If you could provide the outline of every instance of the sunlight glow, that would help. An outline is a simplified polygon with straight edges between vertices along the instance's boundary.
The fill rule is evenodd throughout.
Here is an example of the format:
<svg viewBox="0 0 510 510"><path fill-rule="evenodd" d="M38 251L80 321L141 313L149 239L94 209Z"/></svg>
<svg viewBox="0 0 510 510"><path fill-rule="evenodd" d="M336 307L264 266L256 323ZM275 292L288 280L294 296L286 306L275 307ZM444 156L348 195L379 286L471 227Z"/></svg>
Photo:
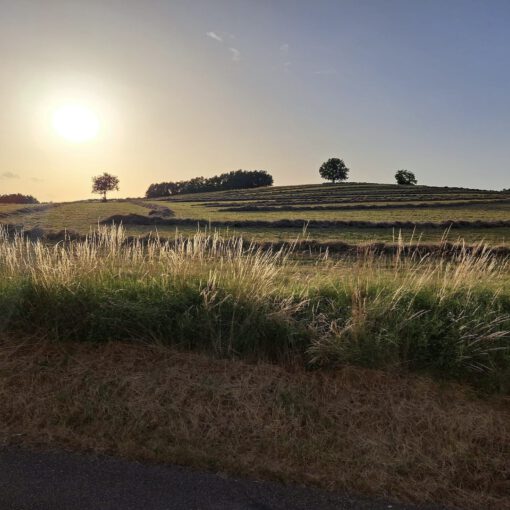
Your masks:
<svg viewBox="0 0 510 510"><path fill-rule="evenodd" d="M93 139L97 136L99 129L99 121L96 115L89 109L81 105L75 104L68 104L60 107L53 112L53 126L58 134L67 140L74 142L82 142Z"/></svg>

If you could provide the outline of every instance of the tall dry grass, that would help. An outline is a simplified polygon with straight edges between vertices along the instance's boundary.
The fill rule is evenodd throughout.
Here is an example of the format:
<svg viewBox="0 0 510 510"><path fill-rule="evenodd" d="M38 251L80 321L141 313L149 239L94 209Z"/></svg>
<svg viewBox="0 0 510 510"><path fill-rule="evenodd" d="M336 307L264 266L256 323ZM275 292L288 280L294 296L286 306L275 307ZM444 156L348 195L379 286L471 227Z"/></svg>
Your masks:
<svg viewBox="0 0 510 510"><path fill-rule="evenodd" d="M59 340L142 340L204 350L223 356L280 361L299 359L312 366L329 366L347 363L392 369L426 371L440 376L470 380L490 390L510 391L510 368L509 336L510 324L509 261L496 256L482 244L474 249L461 247L451 255L421 256L418 248L409 254L409 246L400 238L396 256L389 258L367 252L354 259L330 260L327 253L304 264L291 247L266 251L239 238L200 232L186 238L177 233L174 240L149 239L127 242L123 227L101 227L82 241L66 241L52 245L30 240L18 233L13 238L4 230L0 234L0 328L9 333L28 333Z"/></svg>

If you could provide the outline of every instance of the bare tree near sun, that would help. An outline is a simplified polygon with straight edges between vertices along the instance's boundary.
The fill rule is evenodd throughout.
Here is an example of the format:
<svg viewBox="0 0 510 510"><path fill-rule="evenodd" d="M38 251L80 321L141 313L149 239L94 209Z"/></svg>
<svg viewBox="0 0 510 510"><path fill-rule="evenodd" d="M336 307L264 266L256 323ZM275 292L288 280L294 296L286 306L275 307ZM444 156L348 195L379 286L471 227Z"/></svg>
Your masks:
<svg viewBox="0 0 510 510"><path fill-rule="evenodd" d="M101 194L103 202L107 201L106 193L110 191L119 190L119 181L118 177L110 174L105 171L102 175L96 176L92 178L93 184L92 193Z"/></svg>

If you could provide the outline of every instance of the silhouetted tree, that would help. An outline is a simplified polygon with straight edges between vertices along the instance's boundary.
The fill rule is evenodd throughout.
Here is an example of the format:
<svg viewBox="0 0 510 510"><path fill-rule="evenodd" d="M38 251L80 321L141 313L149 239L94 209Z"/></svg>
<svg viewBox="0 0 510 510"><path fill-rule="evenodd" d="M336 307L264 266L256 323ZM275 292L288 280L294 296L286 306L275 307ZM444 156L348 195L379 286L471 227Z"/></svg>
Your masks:
<svg viewBox="0 0 510 510"><path fill-rule="evenodd" d="M413 172L403 169L396 171L395 177L397 184L402 185L413 185L417 184L417 180Z"/></svg>
<svg viewBox="0 0 510 510"><path fill-rule="evenodd" d="M106 196L107 192L115 190L119 190L119 181L118 177L112 175L106 172L101 175L92 178L93 183L92 193L101 194L103 197L102 201L106 202L107 200Z"/></svg>
<svg viewBox="0 0 510 510"><path fill-rule="evenodd" d="M347 180L348 176L349 170L346 166L343 160L338 158L331 158L322 164L319 170L320 176L324 179L331 181L334 183L337 181L343 181Z"/></svg>

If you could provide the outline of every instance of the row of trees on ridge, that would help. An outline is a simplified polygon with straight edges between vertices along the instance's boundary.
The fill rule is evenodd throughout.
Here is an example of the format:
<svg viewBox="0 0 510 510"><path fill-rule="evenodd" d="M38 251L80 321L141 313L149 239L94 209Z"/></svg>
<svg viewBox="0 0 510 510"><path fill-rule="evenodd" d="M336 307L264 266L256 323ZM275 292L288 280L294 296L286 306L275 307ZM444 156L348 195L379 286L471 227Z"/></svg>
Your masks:
<svg viewBox="0 0 510 510"><path fill-rule="evenodd" d="M255 170L251 171L237 170L211 177L210 178L198 177L185 181L155 183L150 185L146 192L146 198L150 198L170 196L187 193L192 193L225 190L253 188L265 186L269 186L273 184L273 177L267 172L263 170Z"/></svg>
<svg viewBox="0 0 510 510"><path fill-rule="evenodd" d="M267 171L261 170L248 171L242 170L237 170L208 178L198 177L185 181L155 183L150 185L145 194L146 198L154 198L178 195L179 194L250 188L269 186L273 185L273 178ZM323 179L333 182L344 181L348 179L349 169L341 158L330 158L321 165L318 172ZM103 175L93 177L93 185L92 192L102 195L102 200L106 201L107 192L119 189L119 178L104 171ZM417 185L417 180L413 172L402 169L396 172L395 179L399 185Z"/></svg>

